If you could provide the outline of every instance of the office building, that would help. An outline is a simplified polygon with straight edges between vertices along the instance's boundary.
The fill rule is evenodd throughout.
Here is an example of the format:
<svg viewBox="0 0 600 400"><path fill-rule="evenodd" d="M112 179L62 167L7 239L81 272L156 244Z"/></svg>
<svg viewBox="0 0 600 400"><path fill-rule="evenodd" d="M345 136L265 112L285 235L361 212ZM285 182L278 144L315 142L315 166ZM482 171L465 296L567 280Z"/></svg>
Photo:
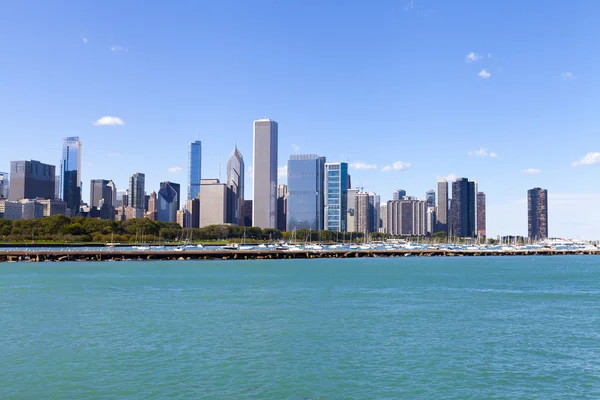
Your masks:
<svg viewBox="0 0 600 400"><path fill-rule="evenodd" d="M0 219L13 220L17 220L22 219L22 204L16 201L0 200Z"/></svg>
<svg viewBox="0 0 600 400"><path fill-rule="evenodd" d="M22 207L22 212L21 219L29 219L40 218L44 217L44 206L36 201L35 199L22 199L18 201Z"/></svg>
<svg viewBox="0 0 600 400"><path fill-rule="evenodd" d="M276 228L277 224L277 171L278 149L278 123L269 119L254 120L253 135L253 160L254 164L253 171L253 212L252 219L253 225L262 228Z"/></svg>
<svg viewBox="0 0 600 400"><path fill-rule="evenodd" d="M0 199L8 199L9 195L9 174L5 172L0 172Z"/></svg>
<svg viewBox="0 0 600 400"><path fill-rule="evenodd" d="M11 161L10 178L10 184L11 186L8 199L14 201L21 199L33 199L37 198L46 199L53 199L55 190L55 166L42 163L34 160L28 161Z"/></svg>
<svg viewBox="0 0 600 400"><path fill-rule="evenodd" d="M401 189L398 189L393 192L392 200L402 200L406 195L406 191Z"/></svg>
<svg viewBox="0 0 600 400"><path fill-rule="evenodd" d="M166 181L160 183L160 188L157 194L157 220L164 222L176 222L177 218L177 212L180 208L180 185L176 183Z"/></svg>
<svg viewBox="0 0 600 400"><path fill-rule="evenodd" d="M158 219L158 204L157 193L153 190L149 196L147 212L145 213L145 217L153 221Z"/></svg>
<svg viewBox="0 0 600 400"><path fill-rule="evenodd" d="M200 228L211 225L221 225L226 223L227 211L227 195L228 189L226 184L220 183L219 179L202 179L201 182L200 211Z"/></svg>
<svg viewBox="0 0 600 400"><path fill-rule="evenodd" d="M115 207L113 202L116 195L112 190L117 188L112 181L100 179L92 179L90 185L90 200L91 216L94 217L104 219L114 219L114 211Z"/></svg>
<svg viewBox="0 0 600 400"><path fill-rule="evenodd" d="M371 223L370 232L378 232L381 225L380 202L380 196L374 193L370 193L369 200L371 204L370 209L372 214L371 219Z"/></svg>
<svg viewBox="0 0 600 400"><path fill-rule="evenodd" d="M277 188L277 229L281 231L286 231L287 227L287 203L288 189L287 185L283 184L279 184Z"/></svg>
<svg viewBox="0 0 600 400"><path fill-rule="evenodd" d="M426 214L426 234L431 235L435 233L436 221L436 215L435 206L431 206L427 205ZM426 204L430 204L427 202L426 200Z"/></svg>
<svg viewBox="0 0 600 400"><path fill-rule="evenodd" d="M348 200L348 164L345 162L330 162L325 164L324 202L324 229L339 232L345 232L347 228Z"/></svg>
<svg viewBox="0 0 600 400"><path fill-rule="evenodd" d="M141 210L143 214L145 207L145 173L134 173L129 179L129 184L128 197L126 202L128 207ZM125 204L125 199L123 199L123 200Z"/></svg>
<svg viewBox="0 0 600 400"><path fill-rule="evenodd" d="M427 232L427 212L426 201L420 200L405 196L403 200L393 200L387 202L387 232L393 235L412 236L425 236Z"/></svg>
<svg viewBox="0 0 600 400"><path fill-rule="evenodd" d="M187 200L185 210L184 228L200 228L200 201L199 197L191 200Z"/></svg>
<svg viewBox="0 0 600 400"><path fill-rule="evenodd" d="M381 218L381 227L379 230L380 233L388 233L387 228L388 230L388 221L387 204L381 204L380 208Z"/></svg>
<svg viewBox="0 0 600 400"><path fill-rule="evenodd" d="M227 185L229 189L229 193L227 218L227 222L236 225L243 225L244 184L244 161L241 153L235 145L234 151L230 154L227 165Z"/></svg>
<svg viewBox="0 0 600 400"><path fill-rule="evenodd" d="M202 149L201 141L197 140L189 144L188 157L188 181L187 200L196 199L200 193L201 187L201 171Z"/></svg>
<svg viewBox="0 0 600 400"><path fill-rule="evenodd" d="M78 137L66 137L63 141L62 156L60 170L61 199L66 202L71 216L78 215L81 202L81 159L82 143Z"/></svg>
<svg viewBox="0 0 600 400"><path fill-rule="evenodd" d="M244 226L250 227L253 226L252 216L253 214L253 201L251 200L244 200L244 213L243 211L244 217Z"/></svg>
<svg viewBox="0 0 600 400"><path fill-rule="evenodd" d="M357 232L356 205L356 197L358 193L359 193L357 189L353 189L349 188L347 191L347 210L346 227L346 231L351 233L353 232Z"/></svg>
<svg viewBox="0 0 600 400"><path fill-rule="evenodd" d="M67 209L66 202L58 199L36 199L37 202L42 205L43 209L43 216L47 217L55 215L67 215Z"/></svg>
<svg viewBox="0 0 600 400"><path fill-rule="evenodd" d="M427 207L435 207L436 205L436 194L434 190L432 189L431 189L426 192L426 198L425 200L427 204Z"/></svg>
<svg viewBox="0 0 600 400"><path fill-rule="evenodd" d="M477 237L477 183L466 178L458 178L452 185L452 206L453 218L452 235L459 237Z"/></svg>
<svg viewBox="0 0 600 400"><path fill-rule="evenodd" d="M287 216L287 230L291 232L295 230L302 229L323 230L323 208L324 202L323 197L325 157L314 155L291 155L288 161L287 178L288 185Z"/></svg>
<svg viewBox="0 0 600 400"><path fill-rule="evenodd" d="M477 236L480 238L486 238L486 196L484 192L478 192L477 195Z"/></svg>
<svg viewBox="0 0 600 400"><path fill-rule="evenodd" d="M176 221L175 221L180 227L185 228L185 223L187 212L185 209L180 209L182 210L177 210L176 215Z"/></svg>
<svg viewBox="0 0 600 400"><path fill-rule="evenodd" d="M528 190L527 196L528 210L528 237L533 240L543 240L548 238L548 195L546 189L536 188Z"/></svg>
<svg viewBox="0 0 600 400"><path fill-rule="evenodd" d="M436 224L436 232L444 232L448 234L448 208L449 202L448 187L448 183L445 179L440 179L437 184L437 197Z"/></svg>

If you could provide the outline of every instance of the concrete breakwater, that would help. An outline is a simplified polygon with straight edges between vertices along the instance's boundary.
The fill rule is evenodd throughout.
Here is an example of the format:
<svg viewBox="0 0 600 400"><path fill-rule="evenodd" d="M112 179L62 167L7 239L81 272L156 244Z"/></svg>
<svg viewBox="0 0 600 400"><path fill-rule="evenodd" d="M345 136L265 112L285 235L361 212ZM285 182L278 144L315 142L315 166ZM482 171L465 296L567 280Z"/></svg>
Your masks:
<svg viewBox="0 0 600 400"><path fill-rule="evenodd" d="M407 250L403 249L391 250L300 250L293 251L287 250L195 250L177 251L173 250L155 251L106 249L90 250L74 250L49 250L37 251L33 250L23 251L13 250L4 252L0 251L0 262L42 262L81 261L115 261L138 260L224 260L285 259L338 258L387 257L403 257L414 256L418 257L513 256L587 255L600 255L600 250L589 250L585 249L571 250L539 249L531 250L453 250L439 249Z"/></svg>

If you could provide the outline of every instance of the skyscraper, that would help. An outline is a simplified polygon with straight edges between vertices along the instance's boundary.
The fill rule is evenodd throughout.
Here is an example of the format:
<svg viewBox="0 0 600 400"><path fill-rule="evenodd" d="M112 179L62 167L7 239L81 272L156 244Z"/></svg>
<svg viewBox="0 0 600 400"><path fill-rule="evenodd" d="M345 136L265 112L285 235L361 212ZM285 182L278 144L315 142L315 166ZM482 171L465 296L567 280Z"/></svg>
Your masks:
<svg viewBox="0 0 600 400"><path fill-rule="evenodd" d="M436 203L436 194L434 190L432 189L431 189L426 192L426 199L427 207L435 207Z"/></svg>
<svg viewBox="0 0 600 400"><path fill-rule="evenodd" d="M548 195L546 189L536 188L528 190L528 235L531 240L545 240L548 236Z"/></svg>
<svg viewBox="0 0 600 400"><path fill-rule="evenodd" d="M23 199L33 199L37 198L48 199L54 199L55 177L55 166L42 163L34 160L28 161L11 161L10 177L11 187L8 199L12 201Z"/></svg>
<svg viewBox="0 0 600 400"><path fill-rule="evenodd" d="M186 228L200 228L200 199L196 198L197 199L187 200L186 203L184 226Z"/></svg>
<svg viewBox="0 0 600 400"><path fill-rule="evenodd" d="M131 208L144 211L145 206L145 173L134 173L129 179L128 206Z"/></svg>
<svg viewBox="0 0 600 400"><path fill-rule="evenodd" d="M406 197L406 191L401 189L398 189L393 192L393 200L402 200L405 195Z"/></svg>
<svg viewBox="0 0 600 400"><path fill-rule="evenodd" d="M345 162L331 162L325 164L324 205L324 229L339 232L345 232L347 228L347 212L348 207L347 203L348 191L348 164Z"/></svg>
<svg viewBox="0 0 600 400"><path fill-rule="evenodd" d="M287 227L287 205L288 189L287 185L283 184L278 184L277 193L277 229L281 231L286 231Z"/></svg>
<svg viewBox="0 0 600 400"><path fill-rule="evenodd" d="M60 192L62 200L66 202L67 207L70 211L70 215L74 216L79 213L79 208L81 204L81 155L82 143L78 137L66 137L63 141L62 157L61 164L60 182L61 188Z"/></svg>
<svg viewBox="0 0 600 400"><path fill-rule="evenodd" d="M477 195L477 236L480 238L486 238L486 196L484 192L478 192Z"/></svg>
<svg viewBox="0 0 600 400"><path fill-rule="evenodd" d="M365 234L363 235L368 235L372 230L373 223L372 218L374 214L373 209L374 202L372 196L373 198L373 193L361 192L357 192L355 196L356 205L355 206L356 231Z"/></svg>
<svg viewBox="0 0 600 400"><path fill-rule="evenodd" d="M387 202L387 232L393 235L424 236L427 232L427 212L426 201L420 200L413 198L406 198L402 200L393 200Z"/></svg>
<svg viewBox="0 0 600 400"><path fill-rule="evenodd" d="M102 219L113 219L115 206L113 202L115 195L113 192L114 184L112 181L100 179L92 179L90 185L90 201L89 205L91 209L91 213L92 217L98 217Z"/></svg>
<svg viewBox="0 0 600 400"><path fill-rule="evenodd" d="M0 172L0 199L8 199L9 195L9 174L5 172Z"/></svg>
<svg viewBox="0 0 600 400"><path fill-rule="evenodd" d="M145 215L145 217L151 220L157 220L158 208L158 204L157 193L153 190L149 196L148 205L148 210Z"/></svg>
<svg viewBox="0 0 600 400"><path fill-rule="evenodd" d="M293 231L299 229L323 230L323 209L324 203L323 198L325 158L317 155L291 155L288 164L287 231Z"/></svg>
<svg viewBox="0 0 600 400"><path fill-rule="evenodd" d="M445 179L440 179L437 184L438 192L436 219L436 232L443 232L448 233L448 183Z"/></svg>
<svg viewBox="0 0 600 400"><path fill-rule="evenodd" d="M227 195L228 189L226 184L220 183L219 179L203 179L201 183L202 185L202 194L200 197L200 228L211 225L220 225L226 223L227 209Z"/></svg>
<svg viewBox="0 0 600 400"><path fill-rule="evenodd" d="M201 168L202 150L201 141L197 140L189 144L188 161L188 182L187 199L189 200L197 198L200 193L201 183Z"/></svg>
<svg viewBox="0 0 600 400"><path fill-rule="evenodd" d="M227 164L227 185L229 189L228 195L229 195L228 203L227 222L236 225L243 225L244 220L243 215L244 193L244 163L242 155L236 145L233 151L230 155Z"/></svg>
<svg viewBox="0 0 600 400"><path fill-rule="evenodd" d="M254 121L253 134L253 211L252 222L254 226L264 228L276 228L277 224L277 171L278 149L278 123L269 119L261 119Z"/></svg>
<svg viewBox="0 0 600 400"><path fill-rule="evenodd" d="M477 237L477 183L466 178L458 178L452 185L452 197L454 217L452 235L460 237Z"/></svg>
<svg viewBox="0 0 600 400"><path fill-rule="evenodd" d="M350 189L350 187L347 191L347 209L346 232L357 232L356 204L356 197L358 193L358 189Z"/></svg>
<svg viewBox="0 0 600 400"><path fill-rule="evenodd" d="M164 222L177 222L177 212L180 207L180 185L176 183L166 181L160 183L160 188L157 197L157 220Z"/></svg>

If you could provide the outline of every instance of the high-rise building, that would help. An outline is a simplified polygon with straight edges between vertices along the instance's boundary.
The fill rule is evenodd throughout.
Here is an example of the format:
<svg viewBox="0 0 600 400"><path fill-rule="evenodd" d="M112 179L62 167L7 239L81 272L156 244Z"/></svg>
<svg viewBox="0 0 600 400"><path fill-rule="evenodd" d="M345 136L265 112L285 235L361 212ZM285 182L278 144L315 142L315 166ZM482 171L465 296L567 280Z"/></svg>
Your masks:
<svg viewBox="0 0 600 400"><path fill-rule="evenodd" d="M145 207L145 174L137 172L133 174L129 179L129 187L127 203L128 203L128 207L138 210L144 211Z"/></svg>
<svg viewBox="0 0 600 400"><path fill-rule="evenodd" d="M373 193L361 192L357 192L355 196L356 206L355 204L356 231L367 235L372 232L373 223L372 220L374 214L373 210L374 204Z"/></svg>
<svg viewBox="0 0 600 400"><path fill-rule="evenodd" d="M484 192L478 192L477 195L477 236L480 238L486 238L486 196Z"/></svg>
<svg viewBox="0 0 600 400"><path fill-rule="evenodd" d="M426 233L430 235L431 235L435 232L436 220L436 216L435 207L427 206L426 213Z"/></svg>
<svg viewBox="0 0 600 400"><path fill-rule="evenodd" d="M536 188L528 190L527 202L528 200L528 235L531 240L545 240L548 236L548 195L546 189Z"/></svg>
<svg viewBox="0 0 600 400"><path fill-rule="evenodd" d="M8 199L9 195L9 174L5 172L0 172L0 199Z"/></svg>
<svg viewBox="0 0 600 400"><path fill-rule="evenodd" d="M200 193L201 187L201 170L202 148L201 141L197 140L189 144L188 159L188 182L187 199L189 200L197 198Z"/></svg>
<svg viewBox="0 0 600 400"><path fill-rule="evenodd" d="M253 210L253 201L251 200L244 200L244 226L250 227L253 226L252 220Z"/></svg>
<svg viewBox="0 0 600 400"><path fill-rule="evenodd" d="M323 202L324 172L325 158L314 154L312 155L291 155L288 161L287 178L288 187L287 214L287 230L291 232L298 229L302 229L323 230Z"/></svg>
<svg viewBox="0 0 600 400"><path fill-rule="evenodd" d="M158 219L158 204L157 193L153 190L149 196L148 205L147 211L145 215L147 219L153 220L153 221Z"/></svg>
<svg viewBox="0 0 600 400"><path fill-rule="evenodd" d="M78 215L81 202L81 159L82 143L78 137L65 137L63 141L60 177L61 177L60 185L61 189L60 194L62 200L66 202L71 216Z"/></svg>
<svg viewBox="0 0 600 400"><path fill-rule="evenodd" d="M283 184L279 184L277 188L277 229L281 231L286 231L287 227L287 203L288 189L287 185Z"/></svg>
<svg viewBox="0 0 600 400"><path fill-rule="evenodd" d="M392 199L395 200L402 200L406 195L406 191L401 189L398 189L393 192L393 196Z"/></svg>
<svg viewBox="0 0 600 400"><path fill-rule="evenodd" d="M11 161L10 177L11 187L8 199L12 201L23 199L33 199L37 198L46 199L53 199L55 186L55 166L42 163L34 160L28 161Z"/></svg>
<svg viewBox="0 0 600 400"><path fill-rule="evenodd" d="M358 193L358 190L349 188L347 192L347 208L346 231L349 232L357 232L356 206L356 197Z"/></svg>
<svg viewBox="0 0 600 400"><path fill-rule="evenodd" d="M380 208L380 196L374 193L370 193L369 200L371 204L370 208L372 215L370 221L371 225L370 232L378 232L381 225Z"/></svg>
<svg viewBox="0 0 600 400"><path fill-rule="evenodd" d="M200 199L196 198L197 199L187 200L186 203L185 211L184 228L200 228Z"/></svg>
<svg viewBox="0 0 600 400"><path fill-rule="evenodd" d="M448 183L445 179L438 180L437 187L438 191L437 193L438 197L437 201L436 220L436 232L443 232L448 233L448 198L449 200L448 191Z"/></svg>
<svg viewBox="0 0 600 400"><path fill-rule="evenodd" d="M382 223L379 231L382 233L388 233L387 229L388 227L388 221L387 204L381 204L380 209Z"/></svg>
<svg viewBox="0 0 600 400"><path fill-rule="evenodd" d="M219 179L202 179L201 183L202 187L201 190L202 194L200 197L200 228L211 225L221 225L226 223L227 209L227 195L228 189L226 184L220 183Z"/></svg>
<svg viewBox="0 0 600 400"><path fill-rule="evenodd" d="M227 222L236 225L243 225L244 183L244 163L242 155L236 145L233 151L230 155L227 164L227 185L229 189L228 209L227 216Z"/></svg>
<svg viewBox="0 0 600 400"><path fill-rule="evenodd" d="M324 205L324 229L339 232L345 232L347 229L348 199L348 164L345 162L330 162L325 164Z"/></svg>
<svg viewBox="0 0 600 400"><path fill-rule="evenodd" d="M177 212L180 208L180 185L176 183L166 181L160 183L160 188L157 197L157 220L164 222L177 222Z"/></svg>
<svg viewBox="0 0 600 400"><path fill-rule="evenodd" d="M387 202L387 233L394 235L417 236L424 236L427 232L427 212L426 201L406 197L402 200L393 200Z"/></svg>
<svg viewBox="0 0 600 400"><path fill-rule="evenodd" d="M460 237L477 237L477 183L466 178L458 178L452 185L452 195L454 219L453 224L452 235Z"/></svg>
<svg viewBox="0 0 600 400"><path fill-rule="evenodd" d="M276 228L277 222L277 171L278 149L278 123L269 119L254 120L253 144L253 209L252 222L254 226L265 228Z"/></svg>
<svg viewBox="0 0 600 400"><path fill-rule="evenodd" d="M427 207L435 207L436 205L436 194L434 190L432 189L431 189L426 192L426 199Z"/></svg>
<svg viewBox="0 0 600 400"><path fill-rule="evenodd" d="M115 207L113 201L115 195L112 188L116 188L112 181L100 179L92 179L90 185L90 201L89 205L91 209L91 213L92 217L98 217L102 219L114 219Z"/></svg>

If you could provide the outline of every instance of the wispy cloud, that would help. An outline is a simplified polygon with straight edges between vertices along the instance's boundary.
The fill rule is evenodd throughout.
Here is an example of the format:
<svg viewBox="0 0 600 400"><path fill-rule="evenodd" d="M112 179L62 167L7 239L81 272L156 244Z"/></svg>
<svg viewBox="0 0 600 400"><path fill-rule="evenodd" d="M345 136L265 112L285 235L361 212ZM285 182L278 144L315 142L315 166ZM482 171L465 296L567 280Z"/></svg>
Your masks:
<svg viewBox="0 0 600 400"><path fill-rule="evenodd" d="M295 153L299 152L301 149L301 147L300 146L296 144L292 144L292 148Z"/></svg>
<svg viewBox="0 0 600 400"><path fill-rule="evenodd" d="M496 158L498 154L494 152L490 152L488 148L483 148L483 147L477 150L469 151L468 154L470 156L485 157Z"/></svg>
<svg viewBox="0 0 600 400"><path fill-rule="evenodd" d="M476 62L482 59L483 57L483 56L474 52L469 52L465 57L465 62L467 63L471 63Z"/></svg>
<svg viewBox="0 0 600 400"><path fill-rule="evenodd" d="M278 178L287 178L288 168L286 164L285 166L281 167L279 167L277 173L278 171Z"/></svg>
<svg viewBox="0 0 600 400"><path fill-rule="evenodd" d="M443 179L449 182L455 181L455 180L459 177L455 174L452 173L442 177L442 179Z"/></svg>
<svg viewBox="0 0 600 400"><path fill-rule="evenodd" d="M393 164L385 166L382 169L383 172L396 171L404 171L410 168L411 167L411 163L409 162L397 161L393 163Z"/></svg>
<svg viewBox="0 0 600 400"><path fill-rule="evenodd" d="M128 49L122 46L117 45L109 47L111 48L109 49L114 52L127 52L128 50Z"/></svg>
<svg viewBox="0 0 600 400"><path fill-rule="evenodd" d="M575 167L583 165L591 165L600 164L600 152L588 152L586 155L577 161L574 161L572 164L573 167Z"/></svg>
<svg viewBox="0 0 600 400"><path fill-rule="evenodd" d="M86 37L82 37L82 42L85 44L89 43L88 42L88 38Z"/></svg>
<svg viewBox="0 0 600 400"><path fill-rule="evenodd" d="M576 78L572 72L564 72L562 73L561 74L561 78L564 80L575 80Z"/></svg>
<svg viewBox="0 0 600 400"><path fill-rule="evenodd" d="M184 169L178 166L174 166L176 167L170 167L168 168L168 172L173 173L177 173L182 171Z"/></svg>
<svg viewBox="0 0 600 400"><path fill-rule="evenodd" d="M109 116L105 116L100 118L93 123L93 125L98 126L120 126L125 125L125 123L121 118Z"/></svg>
<svg viewBox="0 0 600 400"><path fill-rule="evenodd" d="M535 175L542 173L540 172L543 172L539 169L532 168L528 168L522 171L526 174Z"/></svg>
<svg viewBox="0 0 600 400"><path fill-rule="evenodd" d="M491 73L486 70L487 69L482 69L478 74L478 76L484 79L489 79L491 77Z"/></svg>
<svg viewBox="0 0 600 400"><path fill-rule="evenodd" d="M414 8L416 4L416 0L408 0L404 7L404 8L406 11L410 10Z"/></svg>
<svg viewBox="0 0 600 400"><path fill-rule="evenodd" d="M114 153L110 153L109 152L108 157L112 158L116 157L120 157L121 155L120 153L112 152Z"/></svg>
<svg viewBox="0 0 600 400"><path fill-rule="evenodd" d="M361 161L357 162L353 162L349 164L349 166L351 169L362 170L366 170L377 169L377 165L375 164L371 164L364 162L359 162Z"/></svg>

